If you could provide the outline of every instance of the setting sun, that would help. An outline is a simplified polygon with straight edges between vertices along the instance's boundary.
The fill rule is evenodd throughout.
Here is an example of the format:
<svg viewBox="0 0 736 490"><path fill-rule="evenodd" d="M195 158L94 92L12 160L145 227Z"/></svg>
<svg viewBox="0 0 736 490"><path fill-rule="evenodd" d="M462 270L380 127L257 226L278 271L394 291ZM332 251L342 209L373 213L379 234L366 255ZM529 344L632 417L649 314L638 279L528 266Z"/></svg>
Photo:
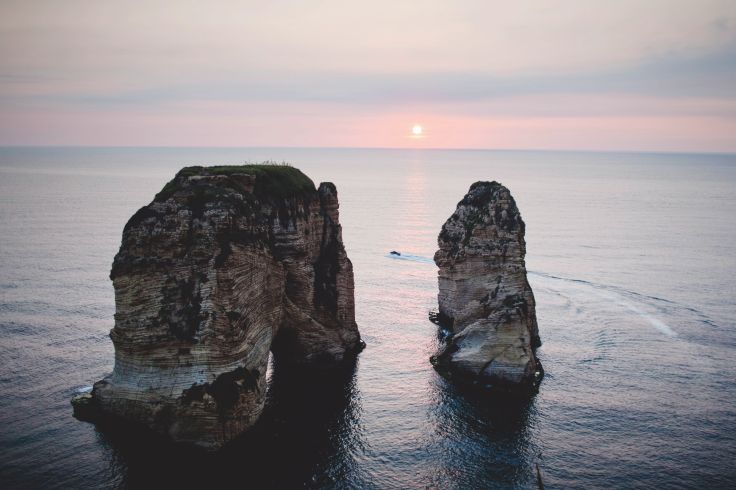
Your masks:
<svg viewBox="0 0 736 490"><path fill-rule="evenodd" d="M423 134L423 130L422 126L417 124L412 127L412 132L413 136L418 137L422 135Z"/></svg>

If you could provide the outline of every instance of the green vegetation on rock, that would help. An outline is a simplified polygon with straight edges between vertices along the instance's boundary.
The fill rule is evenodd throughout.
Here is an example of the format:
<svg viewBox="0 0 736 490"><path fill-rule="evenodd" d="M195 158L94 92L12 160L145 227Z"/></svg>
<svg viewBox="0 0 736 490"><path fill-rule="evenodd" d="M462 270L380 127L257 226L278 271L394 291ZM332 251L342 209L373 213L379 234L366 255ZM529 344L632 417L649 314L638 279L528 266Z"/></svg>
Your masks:
<svg viewBox="0 0 736 490"><path fill-rule="evenodd" d="M313 181L297 168L284 164L277 164L265 163L261 164L229 165L204 167L200 166L194 166L186 167L179 171L173 179L167 183L161 191L155 196L154 201L165 201L175 193L187 186L190 177L203 176L233 176L241 174L246 174L255 177L254 195L260 198L269 199L280 199L306 195L316 191ZM242 183L227 180L222 183L223 187L242 189Z"/></svg>

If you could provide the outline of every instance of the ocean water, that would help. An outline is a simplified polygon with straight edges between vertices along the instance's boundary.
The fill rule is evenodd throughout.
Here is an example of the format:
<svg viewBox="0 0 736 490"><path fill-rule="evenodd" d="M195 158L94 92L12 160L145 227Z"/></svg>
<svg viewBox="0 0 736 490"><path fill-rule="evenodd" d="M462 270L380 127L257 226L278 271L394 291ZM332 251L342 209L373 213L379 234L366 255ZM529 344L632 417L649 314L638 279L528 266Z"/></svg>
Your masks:
<svg viewBox="0 0 736 490"><path fill-rule="evenodd" d="M537 488L537 468L546 488L734 488L736 478L736 156L654 154L408 150L246 149L4 148L0 150L0 481L3 488L176 487L223 485L256 488ZM367 345L354 367L327 377L271 371L268 409L256 430L219 455L205 455L171 446L147 434L79 422L71 416L70 398L112 370L113 291L108 275L126 221L184 165L232 164L267 160L289 161L318 182L328 180L337 184L345 244L355 269L357 322ZM460 390L438 375L427 361L440 342L427 313L436 308L437 270L431 260L440 228L473 181L498 180L511 189L527 225L527 268L536 299L542 346L537 352L547 372L537 395L514 400Z"/></svg>

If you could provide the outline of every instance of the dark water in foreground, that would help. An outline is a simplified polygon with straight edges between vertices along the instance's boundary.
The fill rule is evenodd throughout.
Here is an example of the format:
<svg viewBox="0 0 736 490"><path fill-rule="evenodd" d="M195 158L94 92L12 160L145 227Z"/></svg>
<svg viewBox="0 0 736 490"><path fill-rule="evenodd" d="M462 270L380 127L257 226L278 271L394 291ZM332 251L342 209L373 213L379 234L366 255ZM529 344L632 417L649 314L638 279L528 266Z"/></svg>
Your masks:
<svg viewBox="0 0 736 490"><path fill-rule="evenodd" d="M736 478L736 156L446 151L259 149L4 149L0 149L0 475L3 488L138 487L164 482L171 486L209 485L235 480L252 487L467 488L510 487L535 488L537 464L547 488L655 488L734 487ZM272 371L269 407L258 430L217 456L193 454L128 430L100 429L72 418L69 398L112 370L113 350L108 336L114 310L112 288L107 276L126 218L151 199L180 166L266 160L289 160L316 180L333 180L339 189L345 244L355 267L357 320L368 346L351 369L334 374ZM538 352L547 373L536 397L509 401L460 391L433 371L427 360L437 347L436 329L426 316L436 305L436 269L431 262L438 230L473 181L498 179L512 190L527 225L528 267L537 302L542 346ZM389 250L399 250L410 257L390 258Z"/></svg>

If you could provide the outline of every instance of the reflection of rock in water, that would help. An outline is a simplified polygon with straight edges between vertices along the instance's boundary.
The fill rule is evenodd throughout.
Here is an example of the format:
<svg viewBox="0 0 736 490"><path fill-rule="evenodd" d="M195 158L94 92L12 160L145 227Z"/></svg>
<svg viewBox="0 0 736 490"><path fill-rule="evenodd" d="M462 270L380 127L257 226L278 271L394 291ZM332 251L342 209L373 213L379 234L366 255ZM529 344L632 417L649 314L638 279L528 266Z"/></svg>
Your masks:
<svg viewBox="0 0 736 490"><path fill-rule="evenodd" d="M240 482L249 488L293 488L334 486L349 475L352 482L359 470L352 459L355 450L362 447L360 422L361 402L355 383L355 363L336 370L310 370L275 367L269 388L267 405L260 420L249 432L216 453L206 453L200 450L172 444L151 432L129 427L99 425L103 439L109 443L115 453L112 471L125 475L123 485L135 488L164 484L168 487L210 487Z"/></svg>
<svg viewBox="0 0 736 490"><path fill-rule="evenodd" d="M536 358L534 350L540 343L535 310L535 299L526 276L525 259L525 226L515 202L508 189L496 182L475 182L455 210L444 224L438 238L439 249L434 256L439 269L439 322L452 333L445 347L432 361L440 370L449 372L455 377L495 387L513 387L536 384L541 376L541 365Z"/></svg>
<svg viewBox="0 0 736 490"><path fill-rule="evenodd" d="M495 482L499 488L533 487L535 483L534 465L542 449L534 442L531 430L537 415L534 397L520 391L510 396L505 392L502 397L496 392L474 390L465 385L459 385L437 376L433 389L437 404L431 411L431 422L434 428L432 443L429 448L429 456L435 459L435 468L429 478L429 487L446 488L449 482L455 488L474 488L481 482ZM457 434L464 434L464 444L458 444Z"/></svg>
<svg viewBox="0 0 736 490"><path fill-rule="evenodd" d="M310 371L284 370L277 363L269 395L266 429L273 431L273 443L274 459L279 455L292 463L289 481L296 484L316 475L324 481L313 481L319 487L341 481L343 477L356 471L352 455L363 445L360 431L361 401L355 382L355 366L333 371L316 370ZM330 465L330 472L317 471Z"/></svg>

